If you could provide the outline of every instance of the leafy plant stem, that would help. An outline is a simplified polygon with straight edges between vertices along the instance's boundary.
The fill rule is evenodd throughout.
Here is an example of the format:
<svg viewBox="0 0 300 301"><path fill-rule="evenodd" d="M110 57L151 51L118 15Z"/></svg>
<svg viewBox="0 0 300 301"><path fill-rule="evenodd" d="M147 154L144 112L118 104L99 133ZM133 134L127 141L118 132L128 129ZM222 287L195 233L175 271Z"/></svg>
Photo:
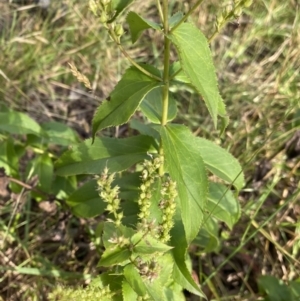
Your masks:
<svg viewBox="0 0 300 301"><path fill-rule="evenodd" d="M167 0L163 0L163 16L164 38L164 65L163 80L164 84L163 88L162 111L162 116L161 123L163 126L167 124L168 109L169 101L169 75L170 53L170 46L171 42L167 36L169 32L168 10L168 2ZM162 164L159 169L159 173L161 177L164 173L164 169ZM159 151L160 155L163 155L163 148L162 143L161 141Z"/></svg>
<svg viewBox="0 0 300 301"><path fill-rule="evenodd" d="M108 29L108 30L111 37L118 46L118 47L122 53L127 59L131 64L147 76L153 79L158 81L162 81L162 79L152 74L135 62L130 56L124 48L120 43L120 42L114 31L110 26Z"/></svg>
<svg viewBox="0 0 300 301"><path fill-rule="evenodd" d="M158 0L156 1L159 14L161 21L163 22L164 19L162 9L160 2L160 0Z"/></svg>
<svg viewBox="0 0 300 301"><path fill-rule="evenodd" d="M203 1L204 0L198 0L194 5L186 14L171 30L170 32L172 32L188 19L189 16L196 10L198 6L200 6Z"/></svg>

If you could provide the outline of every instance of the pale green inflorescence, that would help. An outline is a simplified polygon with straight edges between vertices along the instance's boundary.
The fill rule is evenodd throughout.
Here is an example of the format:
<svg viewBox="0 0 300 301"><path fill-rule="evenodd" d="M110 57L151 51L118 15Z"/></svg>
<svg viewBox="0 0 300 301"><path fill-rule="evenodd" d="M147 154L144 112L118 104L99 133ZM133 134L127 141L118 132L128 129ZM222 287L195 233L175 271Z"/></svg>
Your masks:
<svg viewBox="0 0 300 301"><path fill-rule="evenodd" d="M119 197L119 192L120 188L116 185L117 186L112 187L112 184L115 178L115 173L109 174L108 173L108 168L106 167L100 176L97 180L97 183L100 197L104 200L103 201L107 203L106 209L108 212L113 214L114 218L114 220L109 220L116 224L116 226L120 226L121 225L121 221L123 217L123 213L120 209L120 203L121 201Z"/></svg>

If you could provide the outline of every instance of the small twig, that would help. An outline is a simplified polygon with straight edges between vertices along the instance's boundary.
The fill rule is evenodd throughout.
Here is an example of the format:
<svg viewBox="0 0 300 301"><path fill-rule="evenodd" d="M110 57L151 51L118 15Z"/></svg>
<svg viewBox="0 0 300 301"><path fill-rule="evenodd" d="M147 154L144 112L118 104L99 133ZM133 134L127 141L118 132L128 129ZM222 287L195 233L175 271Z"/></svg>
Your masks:
<svg viewBox="0 0 300 301"><path fill-rule="evenodd" d="M153 79L161 82L162 80L163 79L149 72L134 61L123 47L118 40L112 28L108 28L109 33L112 38L114 41L118 46L123 55L126 57L131 64L143 73L149 77Z"/></svg>
<svg viewBox="0 0 300 301"><path fill-rule="evenodd" d="M36 192L51 200L53 200L53 195L49 194L46 193L37 188L34 187L26 183L22 182L22 181L11 177L7 177L7 179L11 182L15 183L23 187L23 189ZM61 201L63 201L62 200L55 197L56 200Z"/></svg>

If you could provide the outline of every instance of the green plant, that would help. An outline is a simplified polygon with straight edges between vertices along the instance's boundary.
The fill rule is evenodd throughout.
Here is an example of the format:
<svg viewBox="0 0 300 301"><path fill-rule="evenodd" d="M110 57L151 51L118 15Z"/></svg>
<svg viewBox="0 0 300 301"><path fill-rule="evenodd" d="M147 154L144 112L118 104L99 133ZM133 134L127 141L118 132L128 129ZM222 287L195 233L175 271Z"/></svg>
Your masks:
<svg viewBox="0 0 300 301"><path fill-rule="evenodd" d="M180 11L170 17L168 1L157 2L158 14L161 20L161 24L146 19L134 12L129 12L126 18L130 30L132 42L136 42L144 30L151 29L161 32L164 42L164 53L162 69L146 64L138 64L128 54L121 44L121 38L124 34L123 24L117 22L120 13L134 1L91 0L90 9L103 25L112 39L132 65L125 73L109 97L98 107L93 120L93 137L63 154L56 164L57 174L63 176L101 173L99 177L86 183L70 196L68 203L77 215L87 217L101 215L105 210L108 214L107 221L99 223L95 235L102 238L98 248L104 248L99 265L103 270L90 289L71 290L63 295L61 288L59 295L74 299L89 300L95 291L102 295L102 300L184 300L182 289L186 289L195 294L205 297L199 286L191 276L187 254L188 246L194 241L206 252L218 248L218 229L217 220L223 221L231 228L240 216L239 204L231 190L224 183L231 185L237 192L245 185L240 165L225 149L203 138L195 137L186 126L172 123L177 114L175 97L170 91L172 85L179 84L194 88L203 98L216 129L220 118L221 134L228 124L224 103L218 91L217 80L207 39L191 22L190 16L202 1L198 1L185 15ZM138 131L141 135L125 138L96 137L96 133L102 129L127 123L138 109L143 113L145 123L134 119L130 121L130 127ZM242 8L252 1L234 1L234 6L225 9L217 19L212 39L224 24L241 13ZM74 75L88 87L88 79L78 71L75 66L71 66ZM180 60L170 63L171 43L175 46ZM209 177L208 172L215 176Z"/></svg>
<svg viewBox="0 0 300 301"><path fill-rule="evenodd" d="M59 151L66 149L71 144L80 142L77 134L69 127L62 123L53 121L39 124L28 115L8 108L3 104L0 103L0 140L1 144L0 153L0 167L4 168L6 175L10 177L10 187L13 192L19 193L22 189L29 190L32 196L38 200L45 199L63 199L70 195L77 187L77 181L76 177L59 177L54 174L54 162L59 155ZM34 178L38 179L36 182Z"/></svg>
<svg viewBox="0 0 300 301"><path fill-rule="evenodd" d="M223 221L231 228L240 216L239 205L232 192L222 183L228 183L238 191L244 183L240 165L228 152L212 142L194 136L186 126L170 123L177 115L175 96L170 92L172 85L178 84L193 88L202 96L216 128L220 117L222 134L228 122L223 101L220 96L207 38L188 19L202 1L198 1L184 16L180 11L169 18L168 1L156 2L162 25L148 20L131 11L127 16L132 42L136 42L144 29L152 29L161 32L164 40L164 51L163 66L161 70L147 64L137 64L128 54L120 42L124 32L122 24L116 21L121 13L132 1L90 1L90 9L101 21L111 37L132 65L125 73L107 100L100 105L93 119L93 139L81 143L65 153L56 163L57 184L83 174L102 174L96 179L88 182L70 196L67 201L75 214L85 217L97 216L107 210L109 214L106 222L100 223L95 234L102 238L98 246L104 249L99 265L107 268L94 283L100 294L106 294L108 300L132 300L136 299L171 300L183 300L182 289L184 288L200 296L204 296L199 286L192 278L188 266L187 247L195 241L206 253L218 247L218 231L217 220ZM8 110L9 114L3 113L2 130L14 134L26 134L26 143L38 151L42 147L42 155L36 157L32 168L26 173L31 176L36 172L40 181L40 191L52 192L53 170L52 160L48 147L49 129L42 129L36 124L29 125L31 120L24 121L17 131L11 125L21 124L26 115ZM96 137L96 132L111 126L118 126L127 122L138 108L143 112L146 122L130 121L131 128L138 130L141 135L121 139ZM240 13L243 6L249 5L249 1L235 1L233 6L224 10L217 19L215 32L211 36L210 41L225 23ZM12 141L5 135L5 168L13 174L12 162L16 161L17 155L10 159ZM180 60L170 63L171 43L175 44ZM88 80L72 65L72 73L89 88ZM88 289L69 292L79 294L88 298ZM209 180L207 170L220 179L215 181ZM67 142L72 144L76 143L76 139ZM96 193L98 186L100 198Z"/></svg>

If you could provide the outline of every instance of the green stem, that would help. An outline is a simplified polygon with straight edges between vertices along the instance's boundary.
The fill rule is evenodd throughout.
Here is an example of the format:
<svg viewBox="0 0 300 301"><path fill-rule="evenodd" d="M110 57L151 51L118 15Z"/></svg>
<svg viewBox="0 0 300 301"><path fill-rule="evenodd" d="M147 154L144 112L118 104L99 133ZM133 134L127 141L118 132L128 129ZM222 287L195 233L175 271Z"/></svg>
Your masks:
<svg viewBox="0 0 300 301"><path fill-rule="evenodd" d="M108 29L110 35L114 41L118 46L123 55L127 58L130 63L144 74L149 77L153 79L161 82L162 80L161 78L149 72L134 61L127 52L124 48L120 43L119 40L114 31L110 26Z"/></svg>
<svg viewBox="0 0 300 301"><path fill-rule="evenodd" d="M194 5L186 14L171 30L170 32L172 32L188 19L188 18L197 8L203 1L204 0L198 0Z"/></svg>
<svg viewBox="0 0 300 301"><path fill-rule="evenodd" d="M160 0L157 0L156 2L160 18L162 23L164 22L164 18L161 5L160 2Z"/></svg>
<svg viewBox="0 0 300 301"><path fill-rule="evenodd" d="M163 17L164 39L164 65L163 80L164 84L163 89L163 96L162 103L163 101L162 110L162 114L161 125L164 126L167 124L168 111L169 99L169 76L170 54L170 47L171 43L168 37L167 36L169 33L168 7L168 0L164 0L162 1L163 7ZM161 177L164 173L164 167L162 164L160 168L159 169L159 173ZM163 150L162 143L160 143L159 154L163 156Z"/></svg>

